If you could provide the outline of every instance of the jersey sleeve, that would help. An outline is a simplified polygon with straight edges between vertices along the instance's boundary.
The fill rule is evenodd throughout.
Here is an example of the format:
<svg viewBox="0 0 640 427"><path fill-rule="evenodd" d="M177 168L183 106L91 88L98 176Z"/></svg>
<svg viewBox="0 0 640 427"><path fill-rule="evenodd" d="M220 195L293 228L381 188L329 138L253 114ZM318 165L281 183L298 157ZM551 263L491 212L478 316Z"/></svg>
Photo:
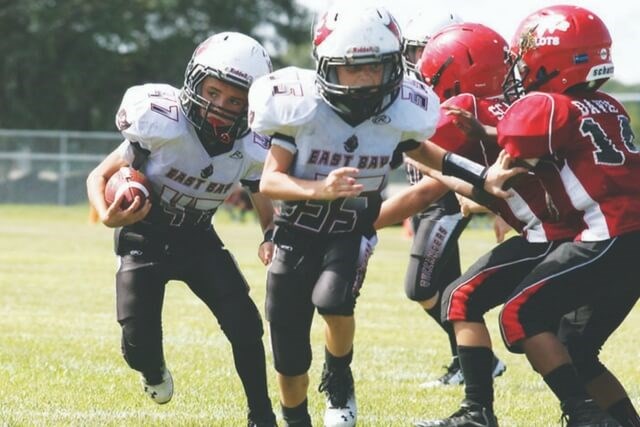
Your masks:
<svg viewBox="0 0 640 427"><path fill-rule="evenodd" d="M271 136L278 134L286 137L295 138L297 130L300 126L308 122L314 116L318 103L321 99L316 95L313 71L300 69L293 67L289 67L260 78L251 86L249 93L249 124L252 130L260 134Z"/></svg>
<svg viewBox="0 0 640 427"><path fill-rule="evenodd" d="M575 124L579 122L580 113L571 104L567 97L543 93L535 93L526 96L515 103L508 109L504 117L497 125L498 143L504 149L514 158L533 159L555 154L562 150L573 141L571 136L575 130Z"/></svg>
<svg viewBox="0 0 640 427"><path fill-rule="evenodd" d="M178 90L168 85L160 84L148 84L129 88L125 93L116 117L116 125L126 140L144 150L151 152L164 143L177 137L184 129L185 118L180 109L178 101Z"/></svg>
<svg viewBox="0 0 640 427"><path fill-rule="evenodd" d="M405 141L412 140L421 142L429 138L434 134L440 115L439 108L440 104L437 96L428 86L414 79L405 79L400 89L400 93L397 99L387 112L383 112L390 116L390 124L403 132L400 140Z"/></svg>
<svg viewBox="0 0 640 427"><path fill-rule="evenodd" d="M472 144L477 144L478 142L470 139L457 127L454 121L456 116L446 114L445 106L456 107L470 112L474 117L478 117L476 98L470 94L460 94L444 102L440 110L440 115L436 130L430 140L444 149L466 157L473 152Z"/></svg>
<svg viewBox="0 0 640 427"><path fill-rule="evenodd" d="M259 184L266 156L270 145L269 138L259 134L251 133L244 142L244 150L247 164L244 175L241 177L240 181L243 187L254 193L259 191Z"/></svg>

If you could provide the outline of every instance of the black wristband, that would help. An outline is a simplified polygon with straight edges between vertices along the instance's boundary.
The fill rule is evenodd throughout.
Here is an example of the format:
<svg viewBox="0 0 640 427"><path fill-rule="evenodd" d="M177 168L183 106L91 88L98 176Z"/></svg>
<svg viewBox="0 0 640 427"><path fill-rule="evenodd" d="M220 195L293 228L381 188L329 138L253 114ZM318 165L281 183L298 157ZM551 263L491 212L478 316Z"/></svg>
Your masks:
<svg viewBox="0 0 640 427"><path fill-rule="evenodd" d="M264 232L263 242L262 240L261 244L268 242L273 242L274 230L273 228L269 229Z"/></svg>
<svg viewBox="0 0 640 427"><path fill-rule="evenodd" d="M472 161L466 158L451 152L446 152L443 158L442 165L442 174L456 177L472 184L474 187L483 188L488 170L488 168Z"/></svg>

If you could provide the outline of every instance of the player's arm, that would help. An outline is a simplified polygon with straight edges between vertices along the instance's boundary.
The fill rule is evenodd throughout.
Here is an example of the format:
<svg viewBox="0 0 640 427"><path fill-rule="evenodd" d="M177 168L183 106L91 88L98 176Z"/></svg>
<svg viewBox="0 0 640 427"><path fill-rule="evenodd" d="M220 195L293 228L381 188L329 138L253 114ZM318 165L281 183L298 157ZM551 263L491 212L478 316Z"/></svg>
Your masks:
<svg viewBox="0 0 640 427"><path fill-rule="evenodd" d="M457 128L465 134L467 138L481 141L497 143L497 131L495 127L482 124L472 113L464 109L454 106L444 105L440 107L444 110L446 115L454 116L453 122Z"/></svg>
<svg viewBox="0 0 640 427"><path fill-rule="evenodd" d="M333 200L339 198L356 197L363 189L363 185L358 184L355 177L358 173L358 168L344 167L333 170L324 180L309 180L297 178L289 175L288 171L293 161L294 153L276 144L272 144L266 159L260 184L260 192L273 199L280 200Z"/></svg>
<svg viewBox="0 0 640 427"><path fill-rule="evenodd" d="M258 256L265 266L271 262L273 254L273 243L274 221L273 223L274 213L273 204L271 200L263 194L250 192L249 194L253 205L257 213L264 236L264 237L259 246Z"/></svg>
<svg viewBox="0 0 640 427"><path fill-rule="evenodd" d="M110 177L122 167L127 166L127 162L121 156L118 148L111 153L95 168L90 173L87 179L87 192L90 203L95 208L102 223L109 227L113 228L131 224L139 221L145 217L151 208L151 203L149 199L145 202L144 206L140 207L141 201L137 196L135 200L127 209L123 210L119 207L125 194L121 194L109 207L104 198L106 185Z"/></svg>
<svg viewBox="0 0 640 427"><path fill-rule="evenodd" d="M490 194L503 198L507 198L511 195L502 188L508 179L516 175L527 172L526 168L516 167L511 168L511 159L503 152L495 164L488 168L459 155L445 150L430 141L425 141L416 148L406 152L409 157L430 168L441 171L444 176L451 176L467 182L477 189L483 189ZM452 186L459 185L452 182Z"/></svg>
<svg viewBox="0 0 640 427"><path fill-rule="evenodd" d="M374 225L375 229L378 229L398 223L407 218L421 211L440 198L449 191L448 187L438 181L428 177L423 177L418 183L404 189L383 202L377 219Z"/></svg>

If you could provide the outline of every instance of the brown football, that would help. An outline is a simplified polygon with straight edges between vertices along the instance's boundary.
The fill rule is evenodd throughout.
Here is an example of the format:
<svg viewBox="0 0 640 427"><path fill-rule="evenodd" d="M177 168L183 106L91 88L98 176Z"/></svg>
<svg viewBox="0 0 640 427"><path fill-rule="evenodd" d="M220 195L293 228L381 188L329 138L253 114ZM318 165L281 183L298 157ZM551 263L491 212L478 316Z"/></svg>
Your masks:
<svg viewBox="0 0 640 427"><path fill-rule="evenodd" d="M109 206L115 201L121 192L124 196L120 207L124 209L128 208L134 201L136 196L139 196L141 201L140 208L151 195L151 184L142 173L130 167L122 167L115 173L111 177L108 181L105 190L105 200Z"/></svg>

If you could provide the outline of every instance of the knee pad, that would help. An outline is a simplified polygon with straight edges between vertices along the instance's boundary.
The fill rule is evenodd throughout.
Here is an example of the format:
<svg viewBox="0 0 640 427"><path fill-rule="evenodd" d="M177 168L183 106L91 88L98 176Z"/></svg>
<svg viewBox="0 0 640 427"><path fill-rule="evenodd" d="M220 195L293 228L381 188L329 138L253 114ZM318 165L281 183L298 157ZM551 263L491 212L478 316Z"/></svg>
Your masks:
<svg viewBox="0 0 640 427"><path fill-rule="evenodd" d="M468 222L468 218L462 218L461 214L445 215L441 212L434 217L422 219L414 237L410 254L410 258L405 279L405 294L412 301L423 301L433 297L438 291L442 291L446 285L460 275L460 265L457 241L462 231Z"/></svg>
<svg viewBox="0 0 640 427"><path fill-rule="evenodd" d="M270 323L270 335L275 368L278 373L288 376L296 376L306 373L311 365L312 355L310 340L310 323L307 328L303 322L286 323L276 322Z"/></svg>
<svg viewBox="0 0 640 427"><path fill-rule="evenodd" d="M576 370L581 379L586 383L588 383L606 371L606 368L599 359L600 348L595 348L584 341L583 337L579 335L571 335L564 338L566 339L565 343Z"/></svg>
<svg viewBox="0 0 640 427"><path fill-rule="evenodd" d="M354 312L356 298L352 291L353 281L346 280L337 273L333 271L326 271L322 273L315 286L312 295L312 302L317 308L319 314L340 315L352 316Z"/></svg>
<svg viewBox="0 0 640 427"><path fill-rule="evenodd" d="M121 349L123 357L129 366L133 369L140 371L148 371L160 367L164 362L161 331L154 331L136 323L134 318L128 318L119 321L122 329L121 345Z"/></svg>

